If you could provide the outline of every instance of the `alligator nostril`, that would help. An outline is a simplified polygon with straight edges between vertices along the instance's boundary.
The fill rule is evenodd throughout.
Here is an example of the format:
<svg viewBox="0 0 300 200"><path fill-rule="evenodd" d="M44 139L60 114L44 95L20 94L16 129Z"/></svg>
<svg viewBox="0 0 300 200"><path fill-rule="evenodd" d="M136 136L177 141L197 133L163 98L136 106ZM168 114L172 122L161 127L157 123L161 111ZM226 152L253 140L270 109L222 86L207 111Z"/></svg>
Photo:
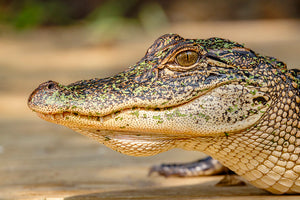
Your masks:
<svg viewBox="0 0 300 200"><path fill-rule="evenodd" d="M55 85L54 83L51 83L46 87L51 90L52 89L56 86Z"/></svg>
<svg viewBox="0 0 300 200"><path fill-rule="evenodd" d="M43 83L38 86L39 87L35 89L31 94L28 100L28 102L31 102L33 97L37 95L38 93L40 96L41 90L43 94L45 90L52 90L48 92L53 92L53 89L58 89L59 87L58 83L50 80L48 81Z"/></svg>
<svg viewBox="0 0 300 200"><path fill-rule="evenodd" d="M38 89L42 89L40 90L46 89L51 90L57 88L58 88L58 83L54 81L50 80L48 81L43 83L39 85Z"/></svg>

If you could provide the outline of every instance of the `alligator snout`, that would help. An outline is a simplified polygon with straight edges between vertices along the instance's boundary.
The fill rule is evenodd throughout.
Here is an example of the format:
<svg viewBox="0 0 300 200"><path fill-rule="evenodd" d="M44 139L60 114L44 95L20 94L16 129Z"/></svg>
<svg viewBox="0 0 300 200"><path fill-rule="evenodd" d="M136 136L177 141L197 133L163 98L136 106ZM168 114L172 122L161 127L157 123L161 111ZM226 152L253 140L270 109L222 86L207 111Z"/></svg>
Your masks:
<svg viewBox="0 0 300 200"><path fill-rule="evenodd" d="M57 96L57 95L61 89L61 88L60 84L54 81L50 80L48 81L43 83L38 86L31 94L28 99L28 101L27 103L30 109L34 111L36 111L45 108L44 103L51 104L51 102L48 97L53 97Z"/></svg>

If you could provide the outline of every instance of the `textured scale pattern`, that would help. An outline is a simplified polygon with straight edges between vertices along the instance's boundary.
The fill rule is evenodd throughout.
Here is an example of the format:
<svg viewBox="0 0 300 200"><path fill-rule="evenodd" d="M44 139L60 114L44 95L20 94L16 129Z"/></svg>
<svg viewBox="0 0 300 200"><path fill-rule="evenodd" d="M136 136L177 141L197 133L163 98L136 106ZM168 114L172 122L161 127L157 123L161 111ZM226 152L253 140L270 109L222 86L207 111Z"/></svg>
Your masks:
<svg viewBox="0 0 300 200"><path fill-rule="evenodd" d="M258 54L240 44L222 38L196 39L185 39L175 34L168 34L158 38L148 50L143 58L127 70L109 78L85 80L79 81L66 86L61 85L53 81L42 83L37 89L33 91L28 100L28 106L42 118L48 121L66 126L82 134L94 139L119 152L134 156L151 156L175 148L201 151L211 156L255 186L275 194L292 193L300 193L300 122L299 118L300 100L299 84L300 74L297 69L288 69L284 63L274 58Z"/></svg>

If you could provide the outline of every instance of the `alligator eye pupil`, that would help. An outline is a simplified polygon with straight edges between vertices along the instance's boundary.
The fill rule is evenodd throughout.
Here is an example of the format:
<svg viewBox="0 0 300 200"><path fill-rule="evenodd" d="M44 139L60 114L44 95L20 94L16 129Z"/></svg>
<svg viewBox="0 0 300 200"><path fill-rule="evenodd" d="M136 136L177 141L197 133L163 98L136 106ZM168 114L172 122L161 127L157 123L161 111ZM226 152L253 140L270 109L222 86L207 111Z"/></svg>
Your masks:
<svg viewBox="0 0 300 200"><path fill-rule="evenodd" d="M176 56L176 60L177 64L181 65L182 66L186 67L190 66L194 64L198 61L199 56L197 52L193 51L185 51L180 53Z"/></svg>

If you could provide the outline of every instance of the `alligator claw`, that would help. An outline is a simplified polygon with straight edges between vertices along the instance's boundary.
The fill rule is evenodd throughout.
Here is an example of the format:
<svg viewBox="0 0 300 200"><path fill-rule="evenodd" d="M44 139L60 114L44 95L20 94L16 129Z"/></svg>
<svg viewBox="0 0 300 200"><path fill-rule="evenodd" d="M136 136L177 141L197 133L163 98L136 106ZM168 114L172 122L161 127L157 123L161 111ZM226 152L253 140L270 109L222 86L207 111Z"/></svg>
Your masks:
<svg viewBox="0 0 300 200"><path fill-rule="evenodd" d="M225 173L228 168L224 167L221 163L214 159L210 157L206 157L206 158L198 160L198 161L188 163L172 164L166 164L156 165L151 167L148 174L149 176L154 173L157 173L162 176L167 177L171 176L184 177L191 177L198 176L213 175Z"/></svg>

